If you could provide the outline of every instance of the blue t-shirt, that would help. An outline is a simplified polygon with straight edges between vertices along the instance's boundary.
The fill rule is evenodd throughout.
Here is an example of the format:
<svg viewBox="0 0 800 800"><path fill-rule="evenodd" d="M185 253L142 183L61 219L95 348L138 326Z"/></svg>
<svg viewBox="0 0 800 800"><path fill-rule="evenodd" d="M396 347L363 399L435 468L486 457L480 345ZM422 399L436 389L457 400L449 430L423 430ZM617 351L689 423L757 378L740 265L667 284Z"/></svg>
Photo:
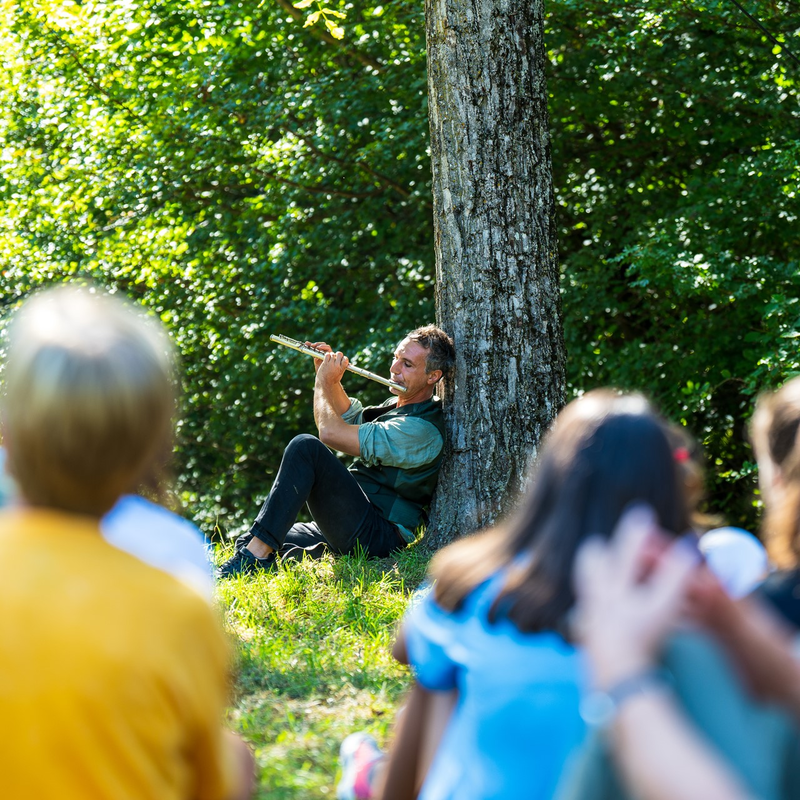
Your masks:
<svg viewBox="0 0 800 800"><path fill-rule="evenodd" d="M585 679L584 657L554 632L523 633L507 619L488 620L489 607L502 586L503 572L472 592L458 611L450 614L437 605L431 593L407 614L404 630L409 658L419 683L428 690L459 690L459 700L422 789L419 800L551 800L566 761L585 737L585 727L578 710Z"/></svg>

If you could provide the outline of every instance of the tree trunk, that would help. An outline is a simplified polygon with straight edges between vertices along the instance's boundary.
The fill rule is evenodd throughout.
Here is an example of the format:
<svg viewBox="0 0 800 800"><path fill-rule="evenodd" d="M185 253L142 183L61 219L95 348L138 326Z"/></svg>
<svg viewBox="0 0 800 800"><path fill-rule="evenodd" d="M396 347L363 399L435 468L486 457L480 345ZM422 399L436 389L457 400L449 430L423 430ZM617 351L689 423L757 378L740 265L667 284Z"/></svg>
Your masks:
<svg viewBox="0 0 800 800"><path fill-rule="evenodd" d="M527 472L542 434L563 403L565 351L563 339L548 122L542 0L426 0L438 323L454 337L457 353L456 377L443 389L448 431L446 449L426 542L435 549L459 535L490 525L512 506L525 484Z"/></svg>

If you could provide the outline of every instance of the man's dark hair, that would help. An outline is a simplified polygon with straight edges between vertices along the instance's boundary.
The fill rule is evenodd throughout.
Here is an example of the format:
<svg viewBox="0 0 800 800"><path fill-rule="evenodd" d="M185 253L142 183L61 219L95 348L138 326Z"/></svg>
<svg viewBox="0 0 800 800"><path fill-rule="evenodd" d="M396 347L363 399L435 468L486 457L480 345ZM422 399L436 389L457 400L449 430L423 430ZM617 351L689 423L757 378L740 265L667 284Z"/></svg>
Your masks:
<svg viewBox="0 0 800 800"><path fill-rule="evenodd" d="M429 373L436 370L441 370L443 378L448 379L452 376L455 366L455 350L452 338L442 330L434 325L426 325L410 332L407 338L418 343L428 351L426 362L426 372Z"/></svg>

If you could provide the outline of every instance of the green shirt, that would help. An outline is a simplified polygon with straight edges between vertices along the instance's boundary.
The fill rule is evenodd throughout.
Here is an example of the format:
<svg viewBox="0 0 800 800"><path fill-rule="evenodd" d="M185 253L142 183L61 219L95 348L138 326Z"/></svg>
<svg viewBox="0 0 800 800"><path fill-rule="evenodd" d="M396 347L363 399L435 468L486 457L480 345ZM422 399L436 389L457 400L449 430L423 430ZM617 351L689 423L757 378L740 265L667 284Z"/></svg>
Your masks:
<svg viewBox="0 0 800 800"><path fill-rule="evenodd" d="M363 421L364 407L358 400L351 400L350 408L342 415L344 422L359 426L359 459L354 467L360 463L360 469L356 470L362 477L357 479L372 503L377 504L386 518L395 525L401 537L408 543L415 541L415 534L406 517L418 515L411 512L406 502L404 509L396 506L403 506L402 498L398 498L386 507L386 502L379 502L379 496L374 494L373 481L363 483L363 470L376 470L376 477L383 468L413 472L425 472L425 468L438 462L444 443L441 431L435 424L412 414L395 414L393 408L387 408L387 414L371 421ZM381 405L394 407L397 402L395 398L389 398Z"/></svg>
<svg viewBox="0 0 800 800"><path fill-rule="evenodd" d="M342 415L345 423L359 425L359 447L361 460L368 466L391 466L403 469L410 469L424 466L438 457L443 447L443 439L436 426L427 421L411 416L396 417L384 420L380 418L372 422L362 422L363 406L358 400L353 399L349 409ZM384 404L392 404L396 401L392 398Z"/></svg>

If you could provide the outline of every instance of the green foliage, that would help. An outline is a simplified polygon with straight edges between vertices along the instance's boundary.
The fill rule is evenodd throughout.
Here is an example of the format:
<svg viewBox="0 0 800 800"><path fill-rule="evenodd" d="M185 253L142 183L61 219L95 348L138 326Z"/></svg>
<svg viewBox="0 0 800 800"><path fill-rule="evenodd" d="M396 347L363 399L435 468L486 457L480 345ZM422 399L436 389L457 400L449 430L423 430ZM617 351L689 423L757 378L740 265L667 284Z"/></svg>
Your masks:
<svg viewBox="0 0 800 800"><path fill-rule="evenodd" d="M353 731L366 730L386 745L396 711L409 684L409 672L391 658L390 651L396 624L404 612L411 591L420 583L427 564L421 548L411 548L383 562L353 556L289 565L273 575L222 581L218 588L218 598L225 611L227 626L239 644L237 695L229 720L254 748L259 772L260 797L287 798L332 796L336 779L338 748L344 738Z"/></svg>
<svg viewBox="0 0 800 800"><path fill-rule="evenodd" d="M647 390L671 418L682 421L706 445L712 469L713 506L736 521L753 526L751 456L744 440L744 423L751 410L754 394L800 371L797 338L800 327L800 254L797 221L800 212L797 65L776 54L765 36L729 3L563 2L552 12L550 45L554 77L550 84L556 179L562 211L565 308L571 385L575 391L608 384ZM758 15L768 28L800 51L796 25L798 7L792 2L759 5Z"/></svg>
<svg viewBox="0 0 800 800"><path fill-rule="evenodd" d="M419 3L312 3L300 10L288 0L72 2L0 0L4 72L0 73L0 292L9 307L34 287L66 279L88 279L129 295L154 311L169 327L182 352L185 387L177 470L183 501L208 532L241 528L265 493L288 438L310 428L311 361L270 345L270 332L330 342L364 365L383 373L391 347L404 331L433 317L433 273L423 8ZM547 22L554 168L560 214L569 379L573 392L608 383L653 393L669 415L682 420L706 444L714 474L713 506L752 526L751 468L742 430L755 392L798 372L798 83L800 70L730 3L638 0L557 0L549 5ZM760 4L756 14L790 49L800 53L796 0ZM373 401L382 391L351 379L347 387ZM325 26L340 20L346 35L337 41ZM310 14L327 11L305 28Z"/></svg>
<svg viewBox="0 0 800 800"><path fill-rule="evenodd" d="M316 4L317 9L309 14L304 23L304 27L309 27L315 24L321 20L327 29L332 38L339 40L344 38L345 32L343 28L339 25L339 20L346 19L346 14L333 9L313 0L300 0L292 5L296 9L304 9Z"/></svg>
<svg viewBox="0 0 800 800"><path fill-rule="evenodd" d="M80 277L120 290L149 306L168 325L183 355L185 405L180 425L178 476L184 501L207 529L236 527L252 514L254 497L264 494L288 438L312 426L308 396L313 378L312 361L269 344L270 332L331 342L363 365L385 374L392 346L405 330L432 318L429 168L426 154L424 32L421 8L406 5L349 7L347 44L323 40L291 15L291 4L249 2L67 3L47 0L19 5L4 18L1 129L3 142L0 239L3 254L0 287L8 304L40 285ZM370 384L368 398L383 397Z"/></svg>

